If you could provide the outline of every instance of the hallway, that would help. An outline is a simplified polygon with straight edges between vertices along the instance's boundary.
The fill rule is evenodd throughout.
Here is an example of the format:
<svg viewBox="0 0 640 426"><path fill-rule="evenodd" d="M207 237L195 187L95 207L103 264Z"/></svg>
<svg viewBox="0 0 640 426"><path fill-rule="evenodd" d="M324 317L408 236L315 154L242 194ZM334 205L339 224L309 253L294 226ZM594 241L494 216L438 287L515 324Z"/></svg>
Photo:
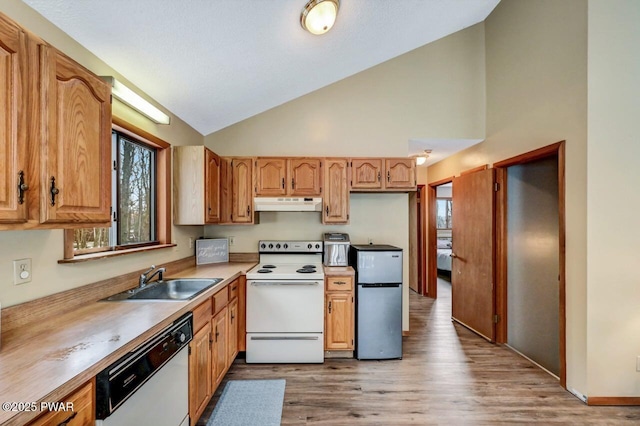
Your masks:
<svg viewBox="0 0 640 426"><path fill-rule="evenodd" d="M402 424L469 425L526 423L593 424L640 424L640 407L589 407L559 386L557 380L509 350L489 343L450 321L451 299L449 282L438 279L438 300L422 297L412 292L410 296L410 336L404 338L404 359L387 361L328 360L322 365L247 365L241 358L235 362L225 379L262 379L283 378L287 380L282 421L285 425L319 424L332 425L397 425ZM204 425L224 387L222 383L198 424Z"/></svg>

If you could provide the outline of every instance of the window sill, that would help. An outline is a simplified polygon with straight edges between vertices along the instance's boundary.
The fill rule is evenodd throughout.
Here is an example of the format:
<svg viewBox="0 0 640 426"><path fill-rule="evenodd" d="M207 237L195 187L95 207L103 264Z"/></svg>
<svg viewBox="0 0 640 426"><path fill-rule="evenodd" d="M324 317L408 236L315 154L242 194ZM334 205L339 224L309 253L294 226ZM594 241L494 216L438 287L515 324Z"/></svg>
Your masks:
<svg viewBox="0 0 640 426"><path fill-rule="evenodd" d="M65 264L85 262L90 261L108 258L136 253L146 252L149 251L167 248L176 246L176 244L159 244L159 245L140 247L121 250L100 252L88 254L78 255L71 259L64 259L58 260L58 264Z"/></svg>

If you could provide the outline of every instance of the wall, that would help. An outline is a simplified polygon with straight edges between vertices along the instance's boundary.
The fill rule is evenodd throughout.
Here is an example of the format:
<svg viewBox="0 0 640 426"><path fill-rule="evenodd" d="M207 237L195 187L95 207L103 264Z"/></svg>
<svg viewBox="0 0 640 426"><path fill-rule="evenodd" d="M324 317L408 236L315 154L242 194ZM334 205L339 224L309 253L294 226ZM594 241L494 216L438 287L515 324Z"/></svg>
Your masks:
<svg viewBox="0 0 640 426"><path fill-rule="evenodd" d="M478 24L297 99L207 136L204 143L220 155L356 156L407 156L409 138L476 138L484 136L484 24ZM406 194L352 194L351 199L351 224L347 226L321 226L319 213L261 213L261 224L250 227L207 227L206 234L210 236L235 236L236 244L231 251L255 251L259 239L290 238L320 238L322 233L331 230L348 232L353 242L366 243L370 237L377 243L389 243L402 247L408 254L408 198ZM408 330L408 256L405 256L403 329Z"/></svg>
<svg viewBox="0 0 640 426"><path fill-rule="evenodd" d="M202 234L202 227L173 227L172 238L179 246L141 254L129 255L109 259L69 265L60 265L56 262L63 257L63 230L23 231L0 231L0 302L4 306L9 306L94 282L114 276L145 268L152 264L161 264L192 255L193 249L188 249L188 238ZM143 93L103 62L19 0L1 0L0 11L45 40L78 62L99 75L113 75L143 96ZM113 114L149 132L174 145L201 145L204 139L200 134L175 116L171 116L172 124L167 126L157 125L115 100L113 106ZM19 286L13 285L13 272L12 259L32 258L33 281Z"/></svg>
<svg viewBox="0 0 640 426"><path fill-rule="evenodd" d="M566 257L567 333L567 387L584 394L587 390L586 370L587 330L586 242L587 110L587 2L580 0L502 0L485 22L486 56L486 137L485 141L428 168L428 182L437 181L477 166L492 163L566 139Z"/></svg>
<svg viewBox="0 0 640 426"><path fill-rule="evenodd" d="M637 268L640 234L637 217L640 210L640 194L634 187L640 180L640 170L636 162L640 156L640 59L640 3L636 0L589 0L588 91L588 159L587 212L588 340L588 354L589 396L640 396L640 373L636 372L636 357L640 355L640 340L637 335L640 328L640 275Z"/></svg>

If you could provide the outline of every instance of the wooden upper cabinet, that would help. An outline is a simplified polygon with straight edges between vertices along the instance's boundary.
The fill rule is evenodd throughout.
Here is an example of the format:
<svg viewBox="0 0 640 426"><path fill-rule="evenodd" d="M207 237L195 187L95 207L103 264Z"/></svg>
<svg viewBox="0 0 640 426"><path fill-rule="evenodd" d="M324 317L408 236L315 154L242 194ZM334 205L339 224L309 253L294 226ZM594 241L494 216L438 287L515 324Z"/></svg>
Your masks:
<svg viewBox="0 0 640 426"><path fill-rule="evenodd" d="M293 158L288 160L289 188L288 195L297 196L321 196L321 160L317 158Z"/></svg>
<svg viewBox="0 0 640 426"><path fill-rule="evenodd" d="M226 157L221 157L220 174L220 224L227 224L232 223L233 204L232 206L233 198L233 183L232 174L233 170L231 164L233 159Z"/></svg>
<svg viewBox="0 0 640 426"><path fill-rule="evenodd" d="M203 146L178 146L173 148L173 155L174 223L182 225L201 225L209 223L219 223L221 211L220 189L222 162L219 156Z"/></svg>
<svg viewBox="0 0 640 426"><path fill-rule="evenodd" d="M40 110L43 117L41 128L42 162L40 203L41 223L56 222L106 223L110 222L111 196L111 90L108 84L52 47L40 45Z"/></svg>
<svg viewBox="0 0 640 426"><path fill-rule="evenodd" d="M349 220L349 200L350 198L348 180L348 161L345 159L326 159L324 163L324 188L322 222L326 224L346 224Z"/></svg>
<svg viewBox="0 0 640 426"><path fill-rule="evenodd" d="M385 185L386 188L392 188L415 189L416 185L416 168L415 160L411 158L386 158L385 163L386 178Z"/></svg>
<svg viewBox="0 0 640 426"><path fill-rule="evenodd" d="M27 218L27 199L24 186L20 190L21 178L23 184L28 186L33 177L33 171L27 170L27 120L29 113L27 109L27 89L29 85L27 66L27 36L22 30L0 15L0 67L2 74L0 81L0 222L25 222Z"/></svg>
<svg viewBox="0 0 640 426"><path fill-rule="evenodd" d="M256 178L255 192L257 196L282 196L287 194L287 160L282 158L258 158L255 163L255 180Z"/></svg>
<svg viewBox="0 0 640 426"><path fill-rule="evenodd" d="M219 156L207 149L205 149L205 192L207 205L205 213L206 223L216 223L220 222L221 211L220 200L221 165L221 160Z"/></svg>
<svg viewBox="0 0 640 426"><path fill-rule="evenodd" d="M254 223L253 206L253 193L252 189L253 165L253 158L233 158L231 163L232 187L232 219L233 223Z"/></svg>
<svg viewBox="0 0 640 426"><path fill-rule="evenodd" d="M351 161L351 189L380 189L384 188L384 183L382 178L383 170L383 159L379 158L353 158Z"/></svg>

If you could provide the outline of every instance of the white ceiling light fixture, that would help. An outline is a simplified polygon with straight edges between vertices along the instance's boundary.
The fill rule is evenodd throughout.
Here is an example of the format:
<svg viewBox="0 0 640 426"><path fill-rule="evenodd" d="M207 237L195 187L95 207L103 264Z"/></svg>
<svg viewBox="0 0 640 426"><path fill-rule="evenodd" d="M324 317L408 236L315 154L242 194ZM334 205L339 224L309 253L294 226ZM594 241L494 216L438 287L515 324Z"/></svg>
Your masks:
<svg viewBox="0 0 640 426"><path fill-rule="evenodd" d="M336 20L340 2L337 0L310 0L303 9L300 19L301 25L304 29L315 35L322 35L332 28Z"/></svg>
<svg viewBox="0 0 640 426"><path fill-rule="evenodd" d="M416 164L419 166L424 164L431 153L433 151L430 149L426 149L422 153L410 156L416 159Z"/></svg>
<svg viewBox="0 0 640 426"><path fill-rule="evenodd" d="M129 88L111 76L100 77L112 85L112 95L130 107L148 118L158 124L170 124L170 117Z"/></svg>

